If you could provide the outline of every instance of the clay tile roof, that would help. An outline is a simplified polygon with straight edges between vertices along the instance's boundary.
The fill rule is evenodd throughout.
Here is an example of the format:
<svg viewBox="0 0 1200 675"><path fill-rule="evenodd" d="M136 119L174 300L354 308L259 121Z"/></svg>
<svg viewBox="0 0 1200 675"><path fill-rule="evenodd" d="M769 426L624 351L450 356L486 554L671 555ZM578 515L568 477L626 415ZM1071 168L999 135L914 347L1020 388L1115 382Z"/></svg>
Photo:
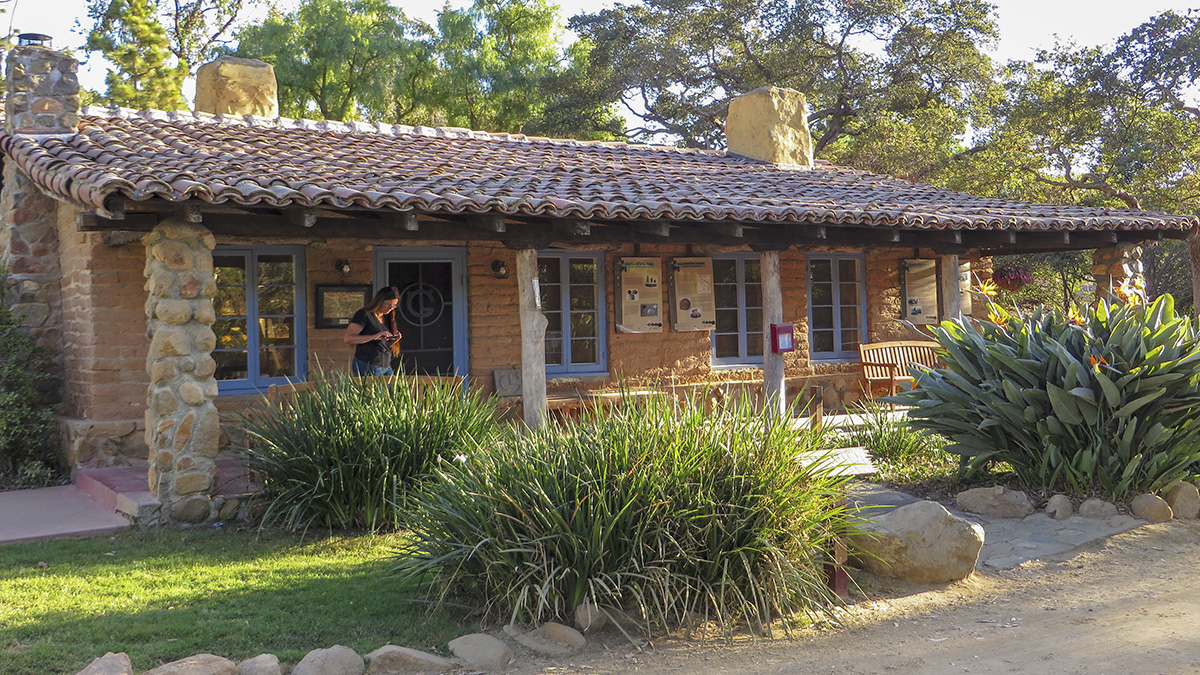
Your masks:
<svg viewBox="0 0 1200 675"><path fill-rule="evenodd" d="M0 134L0 147L35 183L55 194L107 214L105 199L184 201L193 198L214 204L384 209L427 212L520 214L589 219L719 220L964 229L1083 230L1094 229L1141 230L1184 229L1200 225L1200 219L1125 210L1034 204L979 197L819 162L813 171L790 169L714 151L616 143L558 140L457 129L246 117L88 107L82 111L78 133L37 137Z"/></svg>

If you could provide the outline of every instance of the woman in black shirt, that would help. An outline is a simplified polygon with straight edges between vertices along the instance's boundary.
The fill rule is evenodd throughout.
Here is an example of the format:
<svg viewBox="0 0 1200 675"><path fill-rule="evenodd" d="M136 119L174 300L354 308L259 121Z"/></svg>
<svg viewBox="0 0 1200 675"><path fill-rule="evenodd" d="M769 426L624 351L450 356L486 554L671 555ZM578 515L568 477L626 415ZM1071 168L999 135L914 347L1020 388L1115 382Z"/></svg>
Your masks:
<svg viewBox="0 0 1200 675"><path fill-rule="evenodd" d="M354 358L351 364L351 372L355 375L392 375L394 371L391 365L392 354L391 344L402 337L398 331L394 331L394 319L391 315L398 305L399 291L393 286L380 288L369 305L358 310L351 319L344 336L344 343L355 345Z"/></svg>

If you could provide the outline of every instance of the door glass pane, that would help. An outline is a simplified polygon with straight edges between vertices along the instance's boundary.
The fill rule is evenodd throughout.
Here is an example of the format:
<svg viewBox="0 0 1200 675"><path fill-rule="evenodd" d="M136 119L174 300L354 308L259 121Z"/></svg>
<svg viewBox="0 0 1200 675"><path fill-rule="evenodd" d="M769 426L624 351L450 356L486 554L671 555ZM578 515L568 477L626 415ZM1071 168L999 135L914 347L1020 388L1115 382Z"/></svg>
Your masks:
<svg viewBox="0 0 1200 675"><path fill-rule="evenodd" d="M720 333L737 333L739 329L738 320L738 311L735 309L721 309L716 311L716 331Z"/></svg>
<svg viewBox="0 0 1200 675"><path fill-rule="evenodd" d="M831 329L834 327L833 318L833 307L814 307L812 310L812 320L814 329Z"/></svg>
<svg viewBox="0 0 1200 675"><path fill-rule="evenodd" d="M215 280L219 286L233 286L246 287L246 265L244 256L228 256L214 255L213 259Z"/></svg>
<svg viewBox="0 0 1200 675"><path fill-rule="evenodd" d="M293 314L295 305L294 300L295 292L293 286L271 286L259 288L259 315L282 315Z"/></svg>
<svg viewBox="0 0 1200 675"><path fill-rule="evenodd" d="M859 284L854 283L840 283L840 300L842 305L857 305L859 300L858 295Z"/></svg>
<svg viewBox="0 0 1200 675"><path fill-rule="evenodd" d="M823 305L831 305L833 301L832 284L822 283L814 283L810 285L811 297L811 301L814 306Z"/></svg>
<svg viewBox="0 0 1200 675"><path fill-rule="evenodd" d="M294 368L295 358L295 350L290 348L277 348L260 350L260 374L264 377L294 377L296 373Z"/></svg>
<svg viewBox="0 0 1200 675"><path fill-rule="evenodd" d="M760 266L760 261L756 259L749 259L745 261L744 265L745 283L758 283L761 281Z"/></svg>
<svg viewBox="0 0 1200 675"><path fill-rule="evenodd" d="M812 334L812 351L817 352L828 353L834 351L834 339L832 330L814 330Z"/></svg>
<svg viewBox="0 0 1200 675"><path fill-rule="evenodd" d="M594 310L597 306L596 300L597 288L595 285L576 285L574 284L570 286L570 308L573 310Z"/></svg>
<svg viewBox="0 0 1200 675"><path fill-rule="evenodd" d="M762 307L762 299L761 284L747 284L745 288L746 306L749 307Z"/></svg>
<svg viewBox="0 0 1200 675"><path fill-rule="evenodd" d="M843 306L841 310L841 328L844 330L859 328L860 313L857 307L847 307Z"/></svg>
<svg viewBox="0 0 1200 675"><path fill-rule="evenodd" d="M294 344L294 318L290 317L275 318L271 317L259 318L260 338L260 346L289 346Z"/></svg>
<svg viewBox="0 0 1200 675"><path fill-rule="evenodd" d="M571 334L572 338L592 338L597 337L597 328L596 315L592 313L573 313L571 316Z"/></svg>
<svg viewBox="0 0 1200 675"><path fill-rule="evenodd" d="M537 258L539 283L561 283L560 261L556 258Z"/></svg>
<svg viewBox="0 0 1200 675"><path fill-rule="evenodd" d="M563 365L563 345L564 343L562 339L553 339L547 338L545 343L546 355L546 361L547 365Z"/></svg>
<svg viewBox="0 0 1200 675"><path fill-rule="evenodd" d="M213 330L217 338L216 349L237 349L246 347L248 339L246 329L247 323L245 319L219 319L213 325Z"/></svg>
<svg viewBox="0 0 1200 675"><path fill-rule="evenodd" d="M714 288L714 299L716 307L725 308L737 308L737 289L736 285L717 284Z"/></svg>
<svg viewBox="0 0 1200 675"><path fill-rule="evenodd" d="M561 286L557 284L543 283L539 283L539 299L540 307L543 312L550 311L557 311L560 307L560 293Z"/></svg>
<svg viewBox="0 0 1200 675"><path fill-rule="evenodd" d="M747 333L747 351L749 356L761 356L763 353L763 333Z"/></svg>
<svg viewBox="0 0 1200 675"><path fill-rule="evenodd" d="M246 315L246 298L244 286L226 287L218 286L214 305L216 315L222 317Z"/></svg>
<svg viewBox="0 0 1200 675"><path fill-rule="evenodd" d="M832 261L825 259L819 259L815 260L810 260L809 264L810 268L810 279L815 282L828 282L832 281Z"/></svg>
<svg viewBox="0 0 1200 675"><path fill-rule="evenodd" d="M856 351L860 342L858 330L846 330L842 332L842 344L841 351L848 352Z"/></svg>
<svg viewBox="0 0 1200 675"><path fill-rule="evenodd" d="M843 282L855 282L859 281L858 265L856 260L843 259L838 261L839 280Z"/></svg>
<svg viewBox="0 0 1200 675"><path fill-rule="evenodd" d="M596 281L596 272L597 266L595 261L591 259L585 259L571 258L569 262L569 280L571 284L594 284Z"/></svg>
<svg viewBox="0 0 1200 675"><path fill-rule="evenodd" d="M746 328L747 332L757 332L761 333L763 329L762 318L762 309L746 309Z"/></svg>
<svg viewBox="0 0 1200 675"><path fill-rule="evenodd" d="M714 350L717 357L739 357L738 337L735 333L734 335L716 335L714 341Z"/></svg>
<svg viewBox="0 0 1200 675"><path fill-rule="evenodd" d="M736 270L736 261L715 259L713 263L714 277L715 283L722 284L736 284L738 280Z"/></svg>

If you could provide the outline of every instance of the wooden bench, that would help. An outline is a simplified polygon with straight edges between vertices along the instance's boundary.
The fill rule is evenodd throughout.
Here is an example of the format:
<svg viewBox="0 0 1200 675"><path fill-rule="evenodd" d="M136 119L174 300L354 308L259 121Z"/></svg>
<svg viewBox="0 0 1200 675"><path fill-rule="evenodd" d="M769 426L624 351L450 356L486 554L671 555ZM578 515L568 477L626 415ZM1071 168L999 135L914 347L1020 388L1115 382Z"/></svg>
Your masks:
<svg viewBox="0 0 1200 675"><path fill-rule="evenodd" d="M268 403L273 407L290 400L298 393L309 392L315 388L315 381L298 381L280 385L275 384L269 385L266 396ZM402 375L398 377L410 380L414 380L419 386L427 384L446 384L461 385L465 378L461 376L434 376L426 375L408 376ZM365 382L376 380L387 382L392 380L395 376L364 376L356 378Z"/></svg>
<svg viewBox="0 0 1200 675"><path fill-rule="evenodd" d="M868 397L877 383L885 383L888 389L889 396L896 396L897 386L902 383L911 388L914 378L909 372L909 367L913 365L926 368L936 368L941 366L941 361L936 349L938 345L933 341L916 340L912 341L896 341L859 344L860 359Z"/></svg>

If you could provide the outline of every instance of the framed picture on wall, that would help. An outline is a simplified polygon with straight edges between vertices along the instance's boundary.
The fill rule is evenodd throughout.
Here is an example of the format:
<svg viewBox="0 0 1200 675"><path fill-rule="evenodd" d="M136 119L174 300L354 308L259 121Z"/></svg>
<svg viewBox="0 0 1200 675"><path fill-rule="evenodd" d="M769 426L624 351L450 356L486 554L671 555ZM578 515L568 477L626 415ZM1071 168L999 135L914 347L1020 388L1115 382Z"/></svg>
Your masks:
<svg viewBox="0 0 1200 675"><path fill-rule="evenodd" d="M347 326L354 313L370 301L372 294L372 286L365 285L316 285L314 324L316 328L335 328Z"/></svg>

